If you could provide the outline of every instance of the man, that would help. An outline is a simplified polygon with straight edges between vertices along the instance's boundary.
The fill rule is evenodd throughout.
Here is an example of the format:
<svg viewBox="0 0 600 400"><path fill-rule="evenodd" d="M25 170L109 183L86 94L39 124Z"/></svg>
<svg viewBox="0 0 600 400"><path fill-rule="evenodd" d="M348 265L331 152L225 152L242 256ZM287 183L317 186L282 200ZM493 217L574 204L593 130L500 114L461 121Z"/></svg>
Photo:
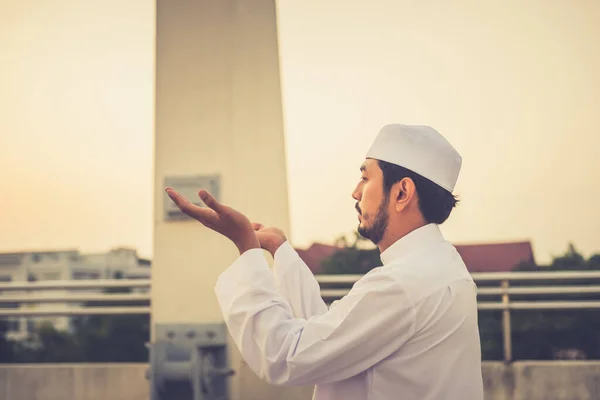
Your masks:
<svg viewBox="0 0 600 400"><path fill-rule="evenodd" d="M477 321L476 287L456 249L443 238L438 226L447 219L457 200L452 194L462 163L462 157L438 132L429 127L398 125L384 126L368 152L361 170L362 176L352 195L357 202L359 233L374 242L380 248L383 265L365 274L341 300L335 302L328 308L321 298L319 286L311 272L278 229L251 223L243 214L219 203L203 190L198 194L209 208L198 208L168 187L166 192L182 210L208 227L228 237L238 248L240 256L217 280L215 291L227 326L242 355L252 370L264 380L277 385L316 385L313 399L342 400L426 399L483 400L480 345ZM270 271L260 247L274 255L274 271Z"/></svg>

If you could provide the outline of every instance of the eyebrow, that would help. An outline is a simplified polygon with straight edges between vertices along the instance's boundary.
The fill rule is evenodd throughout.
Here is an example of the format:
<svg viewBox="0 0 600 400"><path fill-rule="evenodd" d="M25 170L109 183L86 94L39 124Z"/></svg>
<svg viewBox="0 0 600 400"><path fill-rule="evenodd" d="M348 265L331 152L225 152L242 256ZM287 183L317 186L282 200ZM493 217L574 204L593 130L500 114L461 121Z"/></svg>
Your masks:
<svg viewBox="0 0 600 400"><path fill-rule="evenodd" d="M366 172L366 167L363 163L363 165L361 165L360 170L362 172Z"/></svg>

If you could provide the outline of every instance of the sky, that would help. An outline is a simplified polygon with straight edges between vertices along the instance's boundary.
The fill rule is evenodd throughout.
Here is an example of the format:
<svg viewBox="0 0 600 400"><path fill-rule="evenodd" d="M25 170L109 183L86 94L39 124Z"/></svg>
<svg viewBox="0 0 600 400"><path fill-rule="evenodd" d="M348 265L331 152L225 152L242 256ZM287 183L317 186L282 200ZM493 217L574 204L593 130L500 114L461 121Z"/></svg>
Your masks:
<svg viewBox="0 0 600 400"><path fill-rule="evenodd" d="M463 166L456 190L462 202L442 227L447 238L455 244L531 240L537 261L543 263L564 252L571 241L585 256L600 252L600 56L600 3L590 0L477 2L458 0L453 3L380 0L366 1L281 0L277 2L282 88L290 201L291 237L295 246L306 246L314 241L329 242L356 229L355 201L349 196L360 176L359 167L380 126L394 122L432 125L451 141L463 157ZM155 5L153 1L0 0L0 252L75 248L85 252L100 252L120 246L137 248L142 257L152 257L154 42Z"/></svg>

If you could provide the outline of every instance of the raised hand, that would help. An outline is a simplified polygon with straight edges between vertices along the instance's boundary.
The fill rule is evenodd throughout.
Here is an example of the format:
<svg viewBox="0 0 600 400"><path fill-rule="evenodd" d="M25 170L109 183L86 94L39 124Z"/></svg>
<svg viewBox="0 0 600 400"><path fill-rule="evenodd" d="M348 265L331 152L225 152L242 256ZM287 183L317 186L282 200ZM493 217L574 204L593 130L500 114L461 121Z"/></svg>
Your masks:
<svg viewBox="0 0 600 400"><path fill-rule="evenodd" d="M255 248L260 248L260 244L252 225L246 216L230 207L220 204L211 194L204 190L200 190L198 195L209 208L200 207L192 203L186 198L171 188L165 188L166 192L171 199L183 213L195 219L210 229L227 237L236 245L241 254L250 249Z"/></svg>
<svg viewBox="0 0 600 400"><path fill-rule="evenodd" d="M253 223L252 226L260 243L260 247L268 251L274 256L275 253L280 246L287 241L285 233L281 230L277 228L273 227L266 227L259 223Z"/></svg>

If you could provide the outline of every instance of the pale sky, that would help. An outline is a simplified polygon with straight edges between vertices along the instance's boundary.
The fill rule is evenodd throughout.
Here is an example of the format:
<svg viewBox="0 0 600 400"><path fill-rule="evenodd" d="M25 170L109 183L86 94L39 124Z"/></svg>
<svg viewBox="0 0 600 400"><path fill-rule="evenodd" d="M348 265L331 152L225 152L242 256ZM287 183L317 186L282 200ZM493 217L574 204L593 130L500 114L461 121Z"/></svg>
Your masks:
<svg viewBox="0 0 600 400"><path fill-rule="evenodd" d="M551 255L562 254L571 240L586 256L600 249L600 1L519 0L483 2L399 1L281 0L278 5L280 51L290 199L291 235L296 246L305 246L314 241L328 242L356 228L356 215L350 194L360 175L359 167L380 126L393 122L432 125L448 138L463 155L463 168L456 191L463 201L442 229L453 243L532 240L537 261L546 263ZM116 246L136 247L142 256L152 257L154 1L144 0L69 1L65 0L0 0L0 252L17 250L75 248L85 252L105 251Z"/></svg>

